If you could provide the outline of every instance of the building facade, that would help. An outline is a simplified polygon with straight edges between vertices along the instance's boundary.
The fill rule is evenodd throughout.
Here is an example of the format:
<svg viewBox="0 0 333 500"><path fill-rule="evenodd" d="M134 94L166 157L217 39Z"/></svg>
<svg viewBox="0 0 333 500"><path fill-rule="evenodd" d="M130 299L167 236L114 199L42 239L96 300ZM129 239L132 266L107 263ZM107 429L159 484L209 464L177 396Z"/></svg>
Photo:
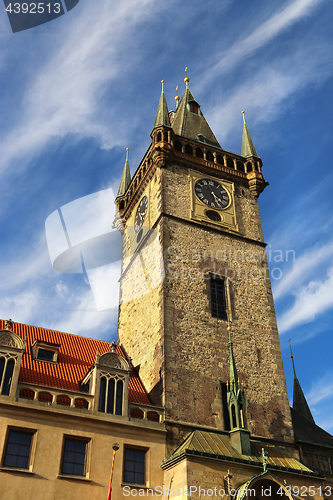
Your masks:
<svg viewBox="0 0 333 500"><path fill-rule="evenodd" d="M117 449L114 470L112 497L137 496L196 499L208 497L240 500L246 497L332 498L333 437L315 425L295 373L294 402L292 412L289 404L257 198L267 185L262 172L263 164L254 146L244 118L242 155L223 150L192 94L186 77L186 89L182 99L176 98L176 110L168 111L163 85L149 149L131 178L127 157L116 201L117 211L115 225L123 235L123 251L117 345L10 322L0 324L0 388L2 456L0 482L0 498L12 498L25 490L27 498L107 498L113 446Z"/></svg>

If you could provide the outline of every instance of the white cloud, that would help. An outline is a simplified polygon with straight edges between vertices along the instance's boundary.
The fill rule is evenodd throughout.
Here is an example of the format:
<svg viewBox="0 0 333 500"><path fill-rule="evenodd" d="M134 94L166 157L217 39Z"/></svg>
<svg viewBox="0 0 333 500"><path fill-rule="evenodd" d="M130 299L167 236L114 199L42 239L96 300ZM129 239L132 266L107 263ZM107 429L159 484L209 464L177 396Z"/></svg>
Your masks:
<svg viewBox="0 0 333 500"><path fill-rule="evenodd" d="M329 51L325 51L322 46L311 46L305 45L293 52L260 68L250 80L245 79L243 83L233 88L229 96L221 100L218 95L216 99L225 104L221 106L212 101L207 111L210 125L216 134L223 139L227 136L229 132L241 127L241 112L244 108L249 116L254 116L256 121L262 124L272 121L285 112L287 108L292 107L295 101L290 97L295 95L297 100L300 92L311 85L321 84L329 75L332 70L328 62L330 55ZM307 61L306 66L304 62L305 57Z"/></svg>
<svg viewBox="0 0 333 500"><path fill-rule="evenodd" d="M278 281L274 287L274 299L276 300L282 297L300 287L305 280L320 267L323 267L328 261L332 261L333 255L333 243L329 243L321 247L314 248L307 252L301 256L296 258L295 262L291 270L285 273L280 281Z"/></svg>
<svg viewBox="0 0 333 500"><path fill-rule="evenodd" d="M220 75L228 69L235 66L243 59L250 55L256 50L269 42L281 33L304 17L310 14L313 9L324 1L322 0L297 0L288 4L281 10L271 16L268 20L264 22L248 36L237 42L231 47L227 49L227 55L219 54L220 60L206 73L210 75L201 83L204 88L207 79L215 78Z"/></svg>
<svg viewBox="0 0 333 500"><path fill-rule="evenodd" d="M40 295L39 290L34 288L3 298L2 300L1 311L1 317L6 318L11 317L15 321L17 321L29 323L36 313L36 309L37 309L40 302Z"/></svg>
<svg viewBox="0 0 333 500"><path fill-rule="evenodd" d="M328 373L320 380L312 384L313 385L310 391L306 394L306 398L310 406L311 405L315 405L323 400L332 397L333 399L333 373Z"/></svg>
<svg viewBox="0 0 333 500"><path fill-rule="evenodd" d="M294 327L313 320L318 315L333 307L333 268L329 269L327 279L324 281L311 281L307 286L300 289L296 292L295 297L296 297L294 305L280 317L278 321L280 333L284 333Z"/></svg>
<svg viewBox="0 0 333 500"><path fill-rule="evenodd" d="M66 302L63 303L63 309L61 318L56 320L52 319L48 319L48 327L55 330L78 334L92 338L102 339L103 333L108 331L111 323L116 324L118 311L117 307L113 311L103 312L97 311L93 295L91 290L83 290L80 295L72 295L71 299L67 297L67 310L66 307Z"/></svg>
<svg viewBox="0 0 333 500"><path fill-rule="evenodd" d="M137 31L134 27L155 14L159 7L150 0L130 0L118 3L100 0L97 9L95 3L85 2L80 16L74 17L68 33L61 33L50 47L47 61L28 85L24 100L24 107L21 114L21 120L3 140L1 145L3 166L7 165L15 159L39 152L52 140L64 137L68 134L74 134L79 137L97 137L106 147L117 143L121 126L119 115L112 122L112 113L117 111L111 108L107 127L101 120L102 113L101 96L112 81L129 69L133 72L133 67L140 64L140 55L130 47L135 42L132 38Z"/></svg>

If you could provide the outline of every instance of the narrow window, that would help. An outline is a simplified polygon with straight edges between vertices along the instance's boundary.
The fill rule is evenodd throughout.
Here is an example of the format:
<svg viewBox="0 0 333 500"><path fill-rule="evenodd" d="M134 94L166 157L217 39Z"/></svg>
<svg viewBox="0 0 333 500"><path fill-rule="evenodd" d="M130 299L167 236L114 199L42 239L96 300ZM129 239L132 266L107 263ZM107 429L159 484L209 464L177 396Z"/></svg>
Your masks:
<svg viewBox="0 0 333 500"><path fill-rule="evenodd" d="M240 404L240 427L243 428L245 427L244 423L244 419L243 408L242 404Z"/></svg>
<svg viewBox="0 0 333 500"><path fill-rule="evenodd" d="M145 484L145 460L146 452L141 450L125 448L124 476L124 481L130 483L141 484Z"/></svg>
<svg viewBox="0 0 333 500"><path fill-rule="evenodd" d="M189 105L190 103L190 111L193 113L198 114L199 110L199 108L198 104L194 102L190 102Z"/></svg>
<svg viewBox="0 0 333 500"><path fill-rule="evenodd" d="M86 463L87 441L76 440L76 439L65 438L64 448L63 453L62 470L62 474L74 475L79 476L86 476Z"/></svg>
<svg viewBox="0 0 333 500"><path fill-rule="evenodd" d="M5 363L5 359L4 358L0 358L0 386L1 388L1 384L4 370Z"/></svg>
<svg viewBox="0 0 333 500"><path fill-rule="evenodd" d="M228 408L227 397L227 387L225 382L221 382L222 400L223 417L224 421L224 430L229 431L230 431L230 421Z"/></svg>
<svg viewBox="0 0 333 500"><path fill-rule="evenodd" d="M122 415L122 410L123 392L123 383L122 381L118 381L117 383L116 396L116 406L115 413L118 415Z"/></svg>
<svg viewBox="0 0 333 500"><path fill-rule="evenodd" d="M6 467L10 467L24 469L29 469L29 463L31 448L32 438L33 434L21 431L14 430L10 430L6 447L4 461L3 465Z"/></svg>
<svg viewBox="0 0 333 500"><path fill-rule="evenodd" d="M236 428L237 426L236 416L235 405L232 405L231 408L232 424L233 428Z"/></svg>
<svg viewBox="0 0 333 500"><path fill-rule="evenodd" d="M2 395L9 395L12 380L13 370L14 372L15 361L11 359L7 362L3 383L2 390Z"/></svg>
<svg viewBox="0 0 333 500"><path fill-rule="evenodd" d="M222 319L226 319L226 310L225 293L224 280L220 279L210 279L211 303L211 307L212 317Z"/></svg>
<svg viewBox="0 0 333 500"><path fill-rule="evenodd" d="M107 400L107 405L106 412L112 414L114 413L114 399L115 387L115 383L114 379L109 379L108 383Z"/></svg>
<svg viewBox="0 0 333 500"><path fill-rule="evenodd" d="M100 379L100 387L99 400L99 404L98 411L103 412L105 412L105 408L106 390L106 380L104 377Z"/></svg>

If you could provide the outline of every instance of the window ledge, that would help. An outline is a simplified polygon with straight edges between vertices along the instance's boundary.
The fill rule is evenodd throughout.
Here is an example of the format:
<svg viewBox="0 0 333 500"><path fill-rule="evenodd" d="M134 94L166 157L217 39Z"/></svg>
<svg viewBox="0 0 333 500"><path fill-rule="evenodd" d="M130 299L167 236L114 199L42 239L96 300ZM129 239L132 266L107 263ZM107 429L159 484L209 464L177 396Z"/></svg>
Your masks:
<svg viewBox="0 0 333 500"><path fill-rule="evenodd" d="M126 482L122 482L121 485L122 487L127 486L132 488L143 489L153 488L148 486L145 484L132 483Z"/></svg>
<svg viewBox="0 0 333 500"><path fill-rule="evenodd" d="M56 476L58 477L56 478L60 479L64 479L79 480L84 481L91 482L91 479L90 479L85 476L81 476L66 474L60 474Z"/></svg>
<svg viewBox="0 0 333 500"><path fill-rule="evenodd" d="M33 475L35 473L27 469L16 468L14 467L10 467L2 466L4 467L0 467L0 471L3 472L15 472L29 474Z"/></svg>

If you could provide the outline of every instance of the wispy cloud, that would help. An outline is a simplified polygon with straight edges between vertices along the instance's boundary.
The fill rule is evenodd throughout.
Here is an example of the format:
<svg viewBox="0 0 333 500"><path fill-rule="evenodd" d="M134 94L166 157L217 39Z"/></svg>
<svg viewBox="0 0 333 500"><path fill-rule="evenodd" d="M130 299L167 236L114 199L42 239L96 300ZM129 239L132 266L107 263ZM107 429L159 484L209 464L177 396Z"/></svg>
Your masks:
<svg viewBox="0 0 333 500"><path fill-rule="evenodd" d="M220 60L211 67L208 77L202 83L203 88L212 75L215 78L220 75L228 69L235 66L246 57L253 53L259 48L265 45L301 19L310 14L312 10L325 0L297 0L291 3L287 3L285 7L278 12L273 14L269 19L264 22L248 36L238 41L232 46L228 47L227 51L216 55L215 58Z"/></svg>
<svg viewBox="0 0 333 500"><path fill-rule="evenodd" d="M328 262L332 262L333 256L333 244L332 242L320 247L315 247L305 253L296 259L291 270L285 273L280 281L278 281L274 287L274 298L276 300L300 287L309 277L312 274L320 267L326 266Z"/></svg>
<svg viewBox="0 0 333 500"><path fill-rule="evenodd" d="M85 3L85 8L70 26L69 33L63 33L58 38L59 42L50 47L50 52L46 61L28 84L24 99L20 122L3 138L1 146L3 167L8 165L15 159L29 156L42 150L50 141L62 138L68 134L74 134L78 137L98 137L103 145L109 147L116 144L120 136L119 129L122 125L119 114L113 123L112 112L117 113L115 109L110 107L110 115L107 124L103 120L101 97L107 88L119 75L140 64L140 54L129 47L134 43L131 34L139 32L134 27L155 14L159 6L154 7L154 3L149 0L131 0L117 4L104 1L99 2L97 10L95 4Z"/></svg>
<svg viewBox="0 0 333 500"><path fill-rule="evenodd" d="M299 289L295 294L295 300L294 305L281 316L278 321L280 333L284 333L294 327L311 321L318 315L333 307L333 268L330 267L327 278L323 281L312 281L306 286Z"/></svg>
<svg viewBox="0 0 333 500"><path fill-rule="evenodd" d="M233 87L227 98L219 101L222 105L218 105L216 101L212 102L207 111L210 123L215 133L223 139L232 131L240 127L241 119L241 112L244 108L250 116L255 116L255 121L265 124L274 120L288 109L294 105L295 99L299 98L301 91L312 85L317 85L323 83L333 71L327 63L331 57L330 51L324 51L321 45L314 46L306 44L301 48L291 50L285 57L280 57L260 68L250 80L246 78L242 84ZM304 57L308 62L304 66ZM261 142L263 146L263 136Z"/></svg>

